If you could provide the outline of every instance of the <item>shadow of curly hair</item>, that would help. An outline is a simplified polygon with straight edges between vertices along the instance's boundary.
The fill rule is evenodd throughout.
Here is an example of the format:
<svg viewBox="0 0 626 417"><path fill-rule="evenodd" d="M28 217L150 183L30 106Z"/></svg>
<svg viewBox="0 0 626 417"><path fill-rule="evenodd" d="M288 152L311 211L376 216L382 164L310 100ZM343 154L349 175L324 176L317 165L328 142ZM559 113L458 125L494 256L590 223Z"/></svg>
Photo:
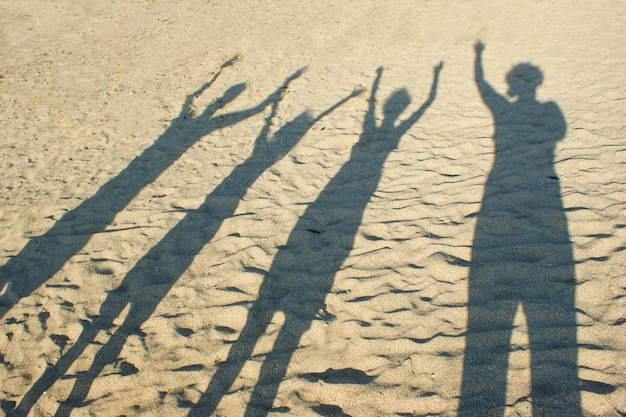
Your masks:
<svg viewBox="0 0 626 417"><path fill-rule="evenodd" d="M520 81L524 83L527 87L532 88L537 88L543 81L543 74L540 69L536 66L529 63L520 63L513 67L509 72L506 77L507 82L511 85L519 83Z"/></svg>

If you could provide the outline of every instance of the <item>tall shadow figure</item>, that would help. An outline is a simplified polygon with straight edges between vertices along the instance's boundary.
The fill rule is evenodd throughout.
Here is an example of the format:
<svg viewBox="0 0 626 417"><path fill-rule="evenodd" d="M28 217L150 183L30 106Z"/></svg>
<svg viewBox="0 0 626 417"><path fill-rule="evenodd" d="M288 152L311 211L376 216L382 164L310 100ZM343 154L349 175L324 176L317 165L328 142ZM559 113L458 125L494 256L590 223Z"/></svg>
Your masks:
<svg viewBox="0 0 626 417"><path fill-rule="evenodd" d="M288 365L300 339L325 306L325 299L333 284L335 274L351 251L364 210L379 182L383 165L389 153L395 149L401 137L421 116L434 100L440 66L435 67L435 75L429 97L423 105L406 120L397 124L397 119L410 103L410 96L405 89L397 90L384 105L384 119L380 128L375 123L375 99L383 69L379 68L373 86L361 137L354 146L349 159L297 222L285 246L280 248L261 286L258 298L250 310L247 321L236 343L232 346L226 361L218 366L205 393L190 413L190 417L212 416L221 399L229 390L245 363L251 356L254 347L267 328L276 312L284 312L285 319L272 351L266 355L259 377L244 416L264 416L271 410L279 385L285 376Z"/></svg>
<svg viewBox="0 0 626 417"><path fill-rule="evenodd" d="M11 412L10 416L25 416L43 393L58 379L63 376L88 345L92 343L100 330L114 328L112 322L130 304L129 311L123 323L97 353L90 369L77 375L73 388L66 401L62 403L56 413L55 417L68 416L73 408L81 406L94 380L107 364L114 363L129 335L140 333L142 324L150 317L162 299L190 265L206 243L213 237L224 220L233 214L239 202L249 187L264 171L281 158L297 143L313 123L308 113L304 113L278 130L270 140L268 136L280 99L290 83L301 75L301 69L290 76L271 99L271 111L255 143L252 155L228 175L206 198L201 206L186 213L182 220L161 239L128 273L117 288L109 293L101 306L99 316L85 326L79 338L54 366L49 367L25 395L18 407ZM346 98L324 113L320 117L329 113L344 102Z"/></svg>
<svg viewBox="0 0 626 417"><path fill-rule="evenodd" d="M228 89L223 96L210 105L199 115L195 117L191 111L192 101L210 87L220 74L222 70L235 62L236 56L222 65L209 82L187 97L177 118L173 120L169 127L153 144L132 160L128 166L116 176L103 185L95 194L64 215L45 234L31 239L17 255L0 268L0 306L3 315L22 298L27 296L57 273L67 261L79 252L94 234L101 233L140 191L152 182L178 159L201 138L215 130L236 124L263 111L269 105L276 101L284 88L282 86L259 105L246 110L220 115L214 118L215 113L236 98L245 88L245 84L237 84Z"/></svg>
<svg viewBox="0 0 626 417"><path fill-rule="evenodd" d="M514 317L521 306L526 318L530 342L531 366L531 397L533 414L537 416L582 417L577 370L577 347L575 305L575 276L573 256L558 178L554 169L555 146L566 134L566 122L557 104L537 102L535 94L544 77L538 67L525 63L517 65L507 74L508 96L518 99L510 101L496 92L483 78L482 60L483 44L479 41L475 46L475 79L483 100L493 115L495 122L495 161L487 181L481 209L478 216L472 252L472 261L469 279L469 313L459 417L504 416L506 404L508 362Z"/></svg>

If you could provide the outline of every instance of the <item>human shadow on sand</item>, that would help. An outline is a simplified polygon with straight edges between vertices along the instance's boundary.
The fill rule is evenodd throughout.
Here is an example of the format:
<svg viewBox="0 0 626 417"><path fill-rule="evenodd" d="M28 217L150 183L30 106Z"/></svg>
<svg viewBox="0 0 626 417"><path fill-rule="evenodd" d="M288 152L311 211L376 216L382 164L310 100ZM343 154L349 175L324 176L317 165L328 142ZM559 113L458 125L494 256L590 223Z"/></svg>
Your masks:
<svg viewBox="0 0 626 417"><path fill-rule="evenodd" d="M435 75L429 96L422 106L405 121L398 122L398 118L410 103L410 96L405 89L397 90L384 105L384 119L379 127L375 120L376 97L382 73L380 67L372 88L368 111L365 117L362 134L352 150L350 158L330 181L314 202L310 204L292 231L286 244L280 248L261 286L257 299L249 311L247 321L237 340L233 345L225 362L219 363L206 391L187 416L194 417L213 415L223 396L227 394L246 362L250 359L256 343L265 332L275 313L284 313L284 323L279 331L273 349L266 355L256 384L245 412L245 416L264 416L273 409L273 403L288 366L302 336L325 310L325 299L333 284L335 275L350 252L365 209L379 182L386 157L397 147L400 139L434 101L440 65L435 68Z"/></svg>
<svg viewBox="0 0 626 417"><path fill-rule="evenodd" d="M18 255L11 258L0 269L0 309L2 316L22 298L26 297L52 277L62 268L64 264L80 251L93 235L104 232L106 228L113 220L141 190L150 184L200 139L214 131L240 122L261 112L278 99L284 88L280 88L257 106L241 111L213 116L216 112L235 99L245 88L245 84L237 84L228 89L223 96L210 105L200 114L194 117L191 111L192 101L210 87L220 74L222 70L235 62L236 57L225 62L214 75L212 79L195 92L189 95L183 105L179 115L156 141L130 162L128 166L116 176L100 187L95 194L65 214L45 234L30 239Z"/></svg>
<svg viewBox="0 0 626 417"><path fill-rule="evenodd" d="M555 146L565 135L566 123L559 107L553 102L542 103L536 100L536 89L544 78L538 67L525 63L516 65L507 75L508 95L516 100L510 101L496 92L483 78L482 60L483 44L479 42L475 46L475 79L483 101L492 113L495 123L495 161L486 183L482 205L477 219L469 280L469 312L459 417L490 416L504 416L507 405L507 376L514 319L519 307L527 321L531 362L531 378L530 397L519 401L531 401L534 416L556 416L582 417L577 369L577 344L575 295L576 281L573 256L566 216L562 201L559 179L554 169Z"/></svg>
<svg viewBox="0 0 626 417"><path fill-rule="evenodd" d="M78 339L57 362L54 366L49 367L25 395L19 405L9 416L25 416L43 393L57 380L63 376L88 345L92 343L100 330L109 330L114 333L98 351L90 368L86 371L73 376L75 380L73 388L66 401L60 404L55 417L69 416L73 408L82 406L94 380L106 365L117 362L117 357L129 335L141 333L141 326L152 314L162 299L192 262L194 258L214 235L224 220L232 216L238 204L247 190L262 173L291 150L313 125L359 92L355 92L314 118L307 111L301 114L275 132L272 137L268 138L269 133L280 99L290 82L302 74L300 69L288 78L271 101L271 112L255 143L251 156L238 166L206 197L205 201L199 208L190 211L128 273L117 288L109 293L101 306L99 316L90 323L86 323ZM131 306L120 328L115 329L112 321L116 319L129 304Z"/></svg>

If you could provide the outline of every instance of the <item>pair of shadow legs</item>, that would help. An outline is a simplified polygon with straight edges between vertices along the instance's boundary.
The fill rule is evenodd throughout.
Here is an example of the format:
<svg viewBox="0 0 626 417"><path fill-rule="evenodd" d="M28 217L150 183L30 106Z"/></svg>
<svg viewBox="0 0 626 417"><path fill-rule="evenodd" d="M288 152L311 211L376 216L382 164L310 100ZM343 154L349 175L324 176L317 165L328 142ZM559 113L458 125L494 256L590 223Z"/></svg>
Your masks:
<svg viewBox="0 0 626 417"><path fill-rule="evenodd" d="M304 294L308 299L304 308L297 294L281 298L271 285L265 285L259 294L259 299L266 301L265 305L258 303L250 310L247 322L237 341L231 348L227 360L219 365L199 403L191 411L189 416L198 417L212 415L221 399L230 389L248 359L252 359L252 353L256 343L268 327L277 311L283 312L285 318L272 349L260 358L263 362L259 376L247 406L245 416L262 416L271 411L278 389L286 374L291 358L304 334L318 316L318 312L325 307L324 301L327 293L321 288L316 288L317 293L308 292ZM269 305L274 302L283 304L285 306ZM297 312L292 310L299 307Z"/></svg>
<svg viewBox="0 0 626 417"><path fill-rule="evenodd" d="M521 306L527 323L530 355L530 398L524 397L521 401L532 401L533 415L551 417L564 416L581 417L577 365L576 326L573 301L574 286L572 282L551 282L549 287L527 282L522 279L512 286L481 282L477 275L486 273L478 268L470 278L470 293L473 297L470 302L459 417L471 417L475 416L500 417L504 415L507 404L507 376L510 368L509 360L512 353L510 344L515 316ZM515 273L510 270L501 269L500 274ZM524 289L525 285L533 286L532 290ZM543 276L539 278L549 280L553 277ZM524 290L526 294L519 296Z"/></svg>

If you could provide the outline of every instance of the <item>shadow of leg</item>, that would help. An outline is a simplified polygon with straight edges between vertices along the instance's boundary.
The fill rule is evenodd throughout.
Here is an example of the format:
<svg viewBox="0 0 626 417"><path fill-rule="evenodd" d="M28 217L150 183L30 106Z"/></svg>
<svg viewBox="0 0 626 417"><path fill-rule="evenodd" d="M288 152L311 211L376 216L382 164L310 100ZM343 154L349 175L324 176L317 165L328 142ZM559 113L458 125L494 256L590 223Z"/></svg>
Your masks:
<svg viewBox="0 0 626 417"><path fill-rule="evenodd" d="M245 417L262 417L267 415L273 408L273 403L276 397L279 386L285 377L288 366L303 334L309 329L312 322L310 319L304 320L297 318L292 315L288 315L271 352L266 357L260 372L259 379L251 397L250 402L246 410Z"/></svg>
<svg viewBox="0 0 626 417"><path fill-rule="evenodd" d="M90 368L86 371L79 374L76 378L72 390L65 401L60 404L59 408L55 414L55 417L68 417L74 408L81 406L86 398L93 383L100 374L107 364L115 363L129 335L136 333L140 325L146 320L150 313L135 306L132 306L124 322L96 354Z"/></svg>
<svg viewBox="0 0 626 417"><path fill-rule="evenodd" d="M99 330L96 326L89 325L83 331L76 342L70 348L58 361L54 366L48 367L44 373L23 397L18 407L8 414L10 417L24 417L28 415L31 409L44 392L48 390L62 375L64 375L77 358L81 355L87 346L92 342Z"/></svg>
<svg viewBox="0 0 626 417"><path fill-rule="evenodd" d="M506 403L507 385L507 373L508 369L512 326L518 303L501 301L488 303L487 299L482 299L481 304L477 305L470 303L465 357L463 371L462 391L458 417L500 417L504 415L504 408Z"/></svg>
<svg viewBox="0 0 626 417"><path fill-rule="evenodd" d="M534 415L540 416L553 417L561 416L582 417L579 388L576 327L573 297L568 297L568 293L573 296L573 291L563 287L556 299L547 303L525 303L525 309L528 323L531 353L532 385L531 392Z"/></svg>
<svg viewBox="0 0 626 417"><path fill-rule="evenodd" d="M247 321L237 341L231 348L228 357L225 362L219 365L217 370L211 379L206 391L202 396L197 404L189 413L187 417L202 417L212 415L216 409L223 396L227 394L239 374L245 363L250 357L259 337L263 334L270 323L275 310L258 311L255 304L250 311Z"/></svg>

